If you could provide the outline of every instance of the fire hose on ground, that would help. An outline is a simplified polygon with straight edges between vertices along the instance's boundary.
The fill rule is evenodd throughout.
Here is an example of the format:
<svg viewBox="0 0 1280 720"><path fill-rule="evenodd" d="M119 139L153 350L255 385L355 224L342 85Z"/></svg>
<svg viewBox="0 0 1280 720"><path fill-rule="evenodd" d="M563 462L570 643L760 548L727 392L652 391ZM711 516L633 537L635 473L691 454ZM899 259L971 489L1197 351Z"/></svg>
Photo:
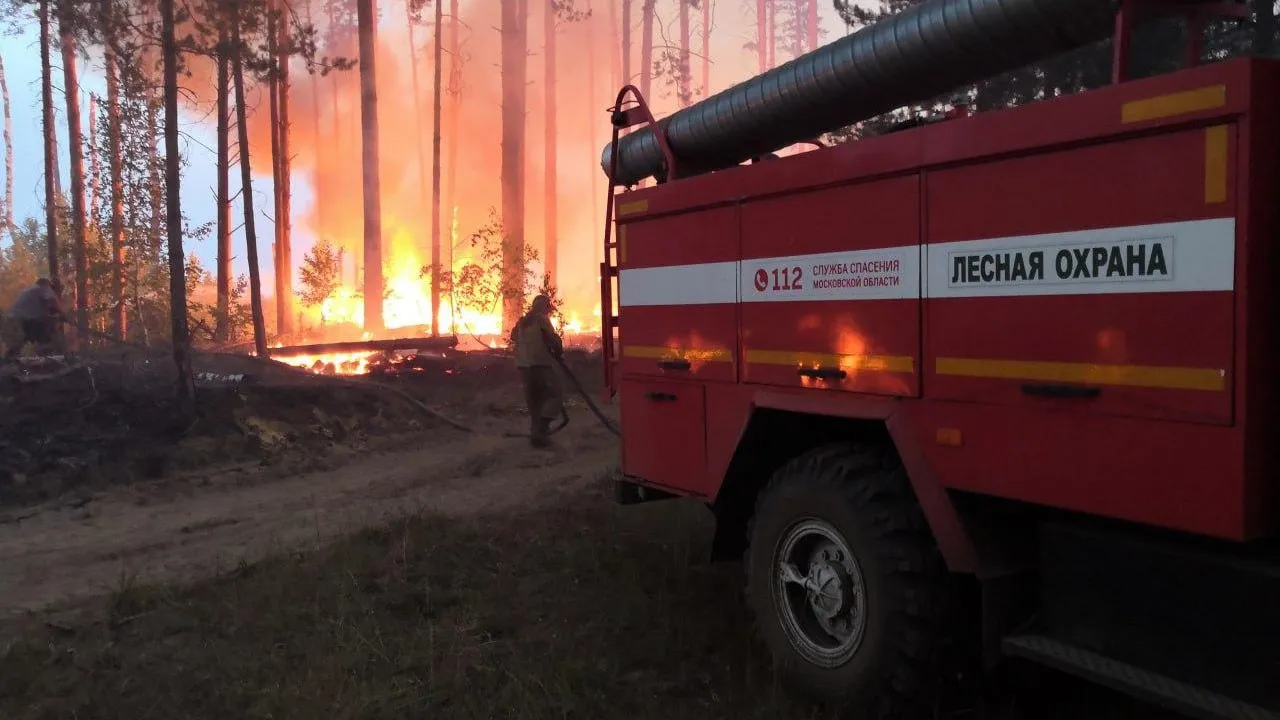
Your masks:
<svg viewBox="0 0 1280 720"><path fill-rule="evenodd" d="M428 406L402 390L385 384L364 380L318 375L303 369L254 355L236 356L271 364L278 369L326 382L352 387L367 387L394 394L427 415L463 432L474 433L474 429ZM554 355L556 362L575 390L605 429L616 436L620 436L619 430L599 408L561 357ZM132 347L151 352L155 348L116 338L106 333L99 332L90 328L80 328L84 333L119 345ZM549 429L548 435L554 434L564 429L569 421L567 410L562 407L560 422ZM61 322L71 322L64 318Z"/></svg>

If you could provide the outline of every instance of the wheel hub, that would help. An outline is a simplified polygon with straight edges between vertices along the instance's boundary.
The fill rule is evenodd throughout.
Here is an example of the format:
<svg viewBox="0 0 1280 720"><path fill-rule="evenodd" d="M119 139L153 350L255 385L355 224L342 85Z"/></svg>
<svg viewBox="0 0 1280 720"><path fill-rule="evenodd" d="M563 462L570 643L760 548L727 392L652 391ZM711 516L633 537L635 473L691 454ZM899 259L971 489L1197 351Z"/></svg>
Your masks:
<svg viewBox="0 0 1280 720"><path fill-rule="evenodd" d="M784 535L775 552L776 581L774 585L774 595L783 628L792 644L809 662L826 667L833 667L845 663L857 651L865 631L865 591L860 568L843 536L828 522L818 519L807 519L797 523Z"/></svg>
<svg viewBox="0 0 1280 720"><path fill-rule="evenodd" d="M829 622L850 609L852 592L850 586L848 573L839 565L832 562L829 553L823 551L821 559L810 564L807 583L810 607L818 618Z"/></svg>

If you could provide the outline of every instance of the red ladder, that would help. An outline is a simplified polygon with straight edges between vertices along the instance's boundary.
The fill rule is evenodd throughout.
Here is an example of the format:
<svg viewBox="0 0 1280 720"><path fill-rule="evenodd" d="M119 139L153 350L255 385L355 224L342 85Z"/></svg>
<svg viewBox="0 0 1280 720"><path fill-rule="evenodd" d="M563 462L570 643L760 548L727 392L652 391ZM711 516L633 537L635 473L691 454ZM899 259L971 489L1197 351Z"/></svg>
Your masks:
<svg viewBox="0 0 1280 720"><path fill-rule="evenodd" d="M618 141L623 130L643 124L651 128L655 134L665 160L665 177L675 178L675 161L664 132L657 124L643 96L635 86L627 85L618 93L614 107L610 108L612 131L609 171L603 239L604 249L600 272L602 353L604 363L604 382L603 395L606 402L617 394L617 384L620 337L619 333L620 307L615 309L616 287L620 273L619 242L614 239L612 231L615 223L615 202L618 185L616 178L618 158Z"/></svg>

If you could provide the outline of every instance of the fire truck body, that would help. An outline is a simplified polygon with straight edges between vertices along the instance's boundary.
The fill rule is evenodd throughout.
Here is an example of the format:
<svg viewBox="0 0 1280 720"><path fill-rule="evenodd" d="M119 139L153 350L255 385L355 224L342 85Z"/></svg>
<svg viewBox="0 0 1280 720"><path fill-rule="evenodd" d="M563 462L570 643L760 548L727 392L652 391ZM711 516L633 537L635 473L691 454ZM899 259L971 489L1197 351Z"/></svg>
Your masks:
<svg viewBox="0 0 1280 720"><path fill-rule="evenodd" d="M682 495L705 500L717 517L716 555L755 559L751 547L774 522L778 532L822 511L811 507L784 524L774 507L801 508L778 483L840 467L856 487L870 447L872 466L900 472L948 571L976 578L985 648L1033 658L1201 717L1277 717L1278 652L1280 572L1262 559L1280 528L1276 428L1277 208L1280 174L1280 63L1243 58L997 112L985 113L624 192L616 200L617 329L608 381L620 400L626 500ZM797 648L800 684L829 697L864 699L874 692L829 685L863 680L819 650ZM875 476L846 519L834 508L830 526L888 517ZM789 580L814 592L825 572L851 588L862 571L814 562L807 577ZM913 528L909 512L894 529L848 541L848 549ZM1008 626L1035 618L1041 634L1016 636ZM751 598L758 615L767 614L768 588ZM899 602L871 587L860 602ZM1173 701L1159 683L1200 695ZM783 539L769 538L763 557L782 553Z"/></svg>

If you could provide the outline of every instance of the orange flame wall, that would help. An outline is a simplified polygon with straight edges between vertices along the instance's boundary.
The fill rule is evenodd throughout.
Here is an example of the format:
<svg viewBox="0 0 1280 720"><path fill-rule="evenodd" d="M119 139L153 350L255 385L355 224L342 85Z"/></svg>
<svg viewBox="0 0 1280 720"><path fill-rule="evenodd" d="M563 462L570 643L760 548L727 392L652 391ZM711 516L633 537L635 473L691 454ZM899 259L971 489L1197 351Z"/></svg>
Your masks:
<svg viewBox="0 0 1280 720"><path fill-rule="evenodd" d="M612 103L618 84L611 55L617 47L608 0L578 0L579 8L592 7L592 15L584 21L560 24L557 47L559 287L569 307L586 319L598 304L597 259L602 228L605 182L598 165L598 153L610 133L605 108ZM381 0L377 58L384 263L389 287L417 281L416 272L430 261L430 199L433 68L432 6L424 8L424 23L413 28L417 47L419 104L415 105L408 27L403 0ZM363 237L359 68L322 77L309 75L300 59L291 66L290 149L295 187L302 182L313 189L315 202L310 208L294 207L294 264L298 266L317 235L347 249L347 283L352 284L354 265L362 255ZM489 208L499 208L501 193L501 0L461 0L459 14L463 64L461 97L444 94L444 119L448 123L450 103L459 103L455 200L459 251L451 260L456 268L465 258L465 239L488 219ZM551 3L529 0L525 240L544 257L544 130L545 108L543 11ZM724 87L756 72L755 54L741 46L754 35L755 17L745 17L737 4L716 2L711 74L712 89ZM269 178L271 145L267 94L260 88L250 93L250 134L255 175ZM653 43L659 47L678 44L676 1L660 1ZM673 94L663 79L655 79L652 102L658 115L676 109ZM693 82L701 79L700 12L692 11ZM636 1L632 13L632 73L640 73L640 6ZM355 31L343 47L321 47L320 55L358 58ZM443 262L449 263L450 208L442 208ZM314 20L323 37L326 23L319 0L313 0ZM193 58L193 73L212 79L211 64ZM449 79L448 29L451 21L445 17L445 84ZM451 127L445 125L441 162L447 162ZM259 248L264 260L271 258L270 237L263 237ZM450 199L445 166L443 202ZM419 142L422 146L424 178L419 173ZM194 87L213 87L197 80ZM294 8L305 19L305 8Z"/></svg>
<svg viewBox="0 0 1280 720"><path fill-rule="evenodd" d="M384 260L386 275L403 275L430 263L431 159L433 72L433 28L430 22L413 28L417 47L419 104L416 108L405 8L401 2L382 2L377 61ZM606 140L608 96L612 94L608 47L611 37L607 12L598 12L584 22L562 24L558 34L558 122L560 262L559 286L570 306L589 312L597 301L596 255L602 221L592 210L603 205L604 184L594 158ZM300 262L312 236L324 237L345 248L351 259L362 257L363 236L359 68L313 78L297 60L292 67L290 148L294 178L314 188L316 204L304 214L295 209L295 264ZM501 145L500 3L494 0L461 2L462 95L443 95L445 122L452 102L460 102L455 193L460 248L454 263L464 259L466 237L488 219L489 208L499 208ZM526 143L526 241L544 257L543 219L545 90L543 81L541 3L533 2L530 11ZM264 92L250 122L255 171L266 176L270 167L270 124ZM358 57L354 33L346 47L323 48L322 54L352 58ZM442 209L443 261L449 263L450 210ZM588 79L588 61L596 61L594 98ZM447 160L450 127L445 125L441 163ZM424 178L419 175L419 142L422 146ZM443 78L447 88L449 56L446 51ZM593 59L588 39L597 46ZM445 19L446 50L449 19ZM447 183L448 167L441 171Z"/></svg>

